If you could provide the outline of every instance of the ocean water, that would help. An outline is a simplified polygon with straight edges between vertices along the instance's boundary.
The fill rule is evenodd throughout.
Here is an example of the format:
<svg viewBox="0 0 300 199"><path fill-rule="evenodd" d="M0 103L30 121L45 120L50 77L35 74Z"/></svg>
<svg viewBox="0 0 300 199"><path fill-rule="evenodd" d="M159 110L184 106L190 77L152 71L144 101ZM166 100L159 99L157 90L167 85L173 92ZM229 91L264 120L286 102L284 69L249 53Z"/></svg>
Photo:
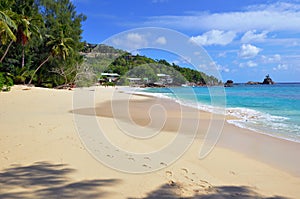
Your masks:
<svg viewBox="0 0 300 199"><path fill-rule="evenodd" d="M163 88L147 88L138 91L159 97L172 99L182 104L190 106L207 111L234 116L239 119L227 121L239 127L250 129L254 131L289 140L300 142L300 83L280 83L273 85L248 85L242 84L231 87L224 88L222 87L185 87Z"/></svg>

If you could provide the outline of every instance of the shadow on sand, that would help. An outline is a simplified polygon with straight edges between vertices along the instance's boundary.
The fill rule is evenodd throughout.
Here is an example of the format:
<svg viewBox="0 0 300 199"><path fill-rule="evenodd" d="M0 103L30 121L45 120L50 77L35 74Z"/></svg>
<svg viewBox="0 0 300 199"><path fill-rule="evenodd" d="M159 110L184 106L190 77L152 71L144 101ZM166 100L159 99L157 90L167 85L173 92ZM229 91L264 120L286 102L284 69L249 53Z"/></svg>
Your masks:
<svg viewBox="0 0 300 199"><path fill-rule="evenodd" d="M67 176L76 170L68 168L66 164L53 164L46 162L38 162L28 166L14 165L11 167L0 172L0 198L10 199L29 198L96 198L109 197L109 193L100 190L102 186L112 186L120 181L116 179L98 179L90 180L74 181Z"/></svg>
<svg viewBox="0 0 300 199"><path fill-rule="evenodd" d="M194 199L254 199L252 198L259 199L287 199L289 198L279 196L265 197L257 193L249 187L243 186L222 186L209 188L204 190L199 190L204 193L195 193L195 195L191 197L181 197L179 192L183 191L180 186L175 183L176 184L169 185L171 184L165 184L163 185L158 189L148 194L145 198L146 199L164 199L169 198L169 199L173 198Z"/></svg>

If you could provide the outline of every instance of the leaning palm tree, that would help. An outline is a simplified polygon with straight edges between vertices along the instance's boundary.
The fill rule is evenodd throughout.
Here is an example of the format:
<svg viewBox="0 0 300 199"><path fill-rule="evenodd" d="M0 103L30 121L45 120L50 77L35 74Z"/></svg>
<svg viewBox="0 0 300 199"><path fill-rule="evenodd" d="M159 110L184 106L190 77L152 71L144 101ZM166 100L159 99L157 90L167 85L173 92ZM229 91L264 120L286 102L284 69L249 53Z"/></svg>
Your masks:
<svg viewBox="0 0 300 199"><path fill-rule="evenodd" d="M50 48L51 49L49 54L45 60L35 69L31 76L31 78L28 84L32 84L31 83L34 77L37 72L43 65L49 61L51 57L57 57L62 59L65 60L66 58L73 49L72 50L71 44L73 43L73 39L71 38L65 38L63 32L64 31L61 31L59 37L55 37L51 35L46 36L51 40L46 43L46 46L49 46Z"/></svg>

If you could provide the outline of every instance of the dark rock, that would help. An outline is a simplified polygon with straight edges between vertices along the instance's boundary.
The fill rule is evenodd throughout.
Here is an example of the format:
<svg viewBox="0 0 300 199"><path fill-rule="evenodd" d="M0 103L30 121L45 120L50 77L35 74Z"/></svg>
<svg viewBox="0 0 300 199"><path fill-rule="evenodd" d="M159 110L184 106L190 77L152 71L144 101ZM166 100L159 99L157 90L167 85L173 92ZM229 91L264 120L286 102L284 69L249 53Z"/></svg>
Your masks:
<svg viewBox="0 0 300 199"><path fill-rule="evenodd" d="M161 87L165 87L165 85L154 83L148 83L144 85L146 86L144 87L156 87L160 88Z"/></svg>
<svg viewBox="0 0 300 199"><path fill-rule="evenodd" d="M245 84L249 85L257 85L262 83L259 82L250 81Z"/></svg>
<svg viewBox="0 0 300 199"><path fill-rule="evenodd" d="M232 87L233 85L233 80L227 80L227 82L223 85L226 87Z"/></svg>
<svg viewBox="0 0 300 199"><path fill-rule="evenodd" d="M267 75L262 84L269 84L270 85L276 83L269 77L271 76Z"/></svg>

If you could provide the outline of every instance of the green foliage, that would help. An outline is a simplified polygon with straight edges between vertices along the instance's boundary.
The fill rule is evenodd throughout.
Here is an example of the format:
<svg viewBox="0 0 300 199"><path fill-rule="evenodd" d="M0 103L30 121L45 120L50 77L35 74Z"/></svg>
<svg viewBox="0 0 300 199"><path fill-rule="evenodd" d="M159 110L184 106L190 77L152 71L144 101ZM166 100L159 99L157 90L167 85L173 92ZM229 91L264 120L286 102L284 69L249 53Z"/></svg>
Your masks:
<svg viewBox="0 0 300 199"><path fill-rule="evenodd" d="M6 73L0 72L0 91L9 91L11 86L13 86L13 78L12 80L11 75Z"/></svg>
<svg viewBox="0 0 300 199"><path fill-rule="evenodd" d="M115 86L115 83L111 82L107 82L102 85L106 86Z"/></svg>
<svg viewBox="0 0 300 199"><path fill-rule="evenodd" d="M12 18L16 15L11 9L12 5L13 2L9 0L1 0L0 5L0 34L1 42L3 45L5 44L10 40L16 41L16 37L14 33L15 30L17 30L17 26L15 22Z"/></svg>
<svg viewBox="0 0 300 199"><path fill-rule="evenodd" d="M29 70L25 67L22 68L18 67L14 67L13 80L15 84L24 84L26 80L30 78L33 72L34 71Z"/></svg>
<svg viewBox="0 0 300 199"><path fill-rule="evenodd" d="M12 78L15 83L32 83L38 86L55 87L64 84L72 84L75 80L77 66L83 62L83 58L79 52L84 48L84 44L81 40L82 29L80 24L87 18L82 14L77 14L72 1L68 0L1 0L0 5L0 36L2 44L0 47L0 54L2 66L0 72L12 74Z"/></svg>
<svg viewBox="0 0 300 199"><path fill-rule="evenodd" d="M131 77L138 78L148 78L149 82L155 82L160 79L156 75L160 73L170 75L173 79L173 85L181 85L187 83L187 82L200 85L215 85L219 84L219 80L213 76L209 76L202 72L193 69L187 68L183 68L175 64L171 64L165 60L154 60L145 56L133 55L127 52L108 46L102 44L97 46L90 44L86 44L85 52L89 52L85 54L85 62L95 74L99 77L102 72L113 73L118 73L121 77L118 83L124 85L129 85L127 78Z"/></svg>

